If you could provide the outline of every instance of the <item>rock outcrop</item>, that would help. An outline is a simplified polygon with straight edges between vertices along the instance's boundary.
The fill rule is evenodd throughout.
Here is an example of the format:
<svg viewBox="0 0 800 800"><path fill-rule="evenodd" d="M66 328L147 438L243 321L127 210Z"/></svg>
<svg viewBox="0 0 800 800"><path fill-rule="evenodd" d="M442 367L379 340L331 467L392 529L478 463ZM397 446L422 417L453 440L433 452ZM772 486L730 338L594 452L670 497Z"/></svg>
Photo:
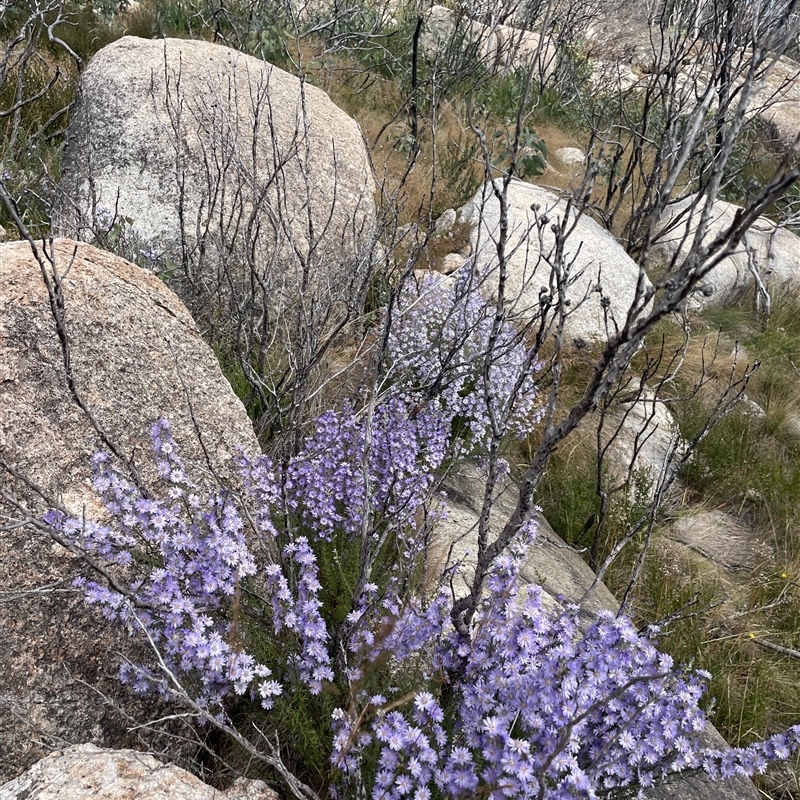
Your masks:
<svg viewBox="0 0 800 800"><path fill-rule="evenodd" d="M497 74L507 74L519 69L533 68L535 77L541 79L551 76L555 67L556 49L553 43L542 39L539 33L500 24L485 24L470 18L462 11L457 12L440 5L434 5L427 14L420 42L423 53L431 60L449 52L456 56L477 57L490 72ZM453 47L458 49L458 54L452 51Z"/></svg>
<svg viewBox="0 0 800 800"><path fill-rule="evenodd" d="M588 86L594 96L616 96L630 91L640 84L640 78L628 65L615 61L594 60L589 62L592 71L588 79Z"/></svg>
<svg viewBox="0 0 800 800"><path fill-rule="evenodd" d="M155 276L123 260L85 244L56 239L52 251L55 269L62 278L64 326L69 345L69 370L76 390L111 443L133 461L143 481L151 486L155 477L148 429L159 416L167 417L188 466L231 476L230 460L239 444L254 453L258 448L249 420L192 319L178 298ZM128 645L122 633L112 630L72 587L72 579L82 572L82 562L31 526L5 527L7 520L39 519L48 503L0 468L0 518L4 519L0 548L0 629L0 779L7 779L45 753L42 747L90 740L110 746L133 746L136 742L124 713L139 721L157 716L150 700L133 698L117 681L118 652ZM103 446L97 431L68 387L64 355L40 269L27 242L0 244L0 460L77 514L97 515L103 510L90 482L90 455Z"/></svg>
<svg viewBox="0 0 800 800"><path fill-rule="evenodd" d="M429 560L433 573L438 576L449 565L460 563L467 567L459 570L459 581L453 588L457 596L467 595L467 581L471 579L477 557L477 539L478 523L485 486L485 478L481 470L471 462L465 462L452 469L445 484L447 518L438 523L430 550ZM591 584L594 576L591 570L576 551L568 546L552 529L542 515L537 518L538 532L531 549L529 558L521 573L522 581L542 585L545 600L555 608L561 597L577 603ZM490 524L491 536L496 537L514 510L518 497L516 487L507 478L499 485L492 507ZM595 614L602 609L615 607L615 599L602 583L583 607L588 616Z"/></svg>
<svg viewBox="0 0 800 800"><path fill-rule="evenodd" d="M759 280L768 292L783 286L800 285L800 237L765 217L760 217L747 232L738 248L710 271L697 287L689 300L690 307L696 308L721 305L739 300L744 294L753 290ZM667 264L674 258L680 258L688 252L696 235L704 203L692 195L668 207L660 223L660 229L650 250L649 264L656 270ZM714 203L710 218L702 239L704 244L708 244L731 227L741 207L717 199Z"/></svg>
<svg viewBox="0 0 800 800"><path fill-rule="evenodd" d="M38 762L21 776L0 786L0 800L91 800L191 800L278 800L278 795L260 780L238 779L227 791L220 791L204 783L200 779L178 767L160 762L150 755L130 750L116 750L102 749L90 744L83 744L52 753Z"/></svg>
<svg viewBox="0 0 800 800"><path fill-rule="evenodd" d="M773 126L778 139L785 148L793 147L800 125L800 63L783 56L774 64L761 89L755 96L750 108L752 112Z"/></svg>
<svg viewBox="0 0 800 800"><path fill-rule="evenodd" d="M553 228L567 217L567 202L547 190L518 180L511 180L507 197L508 235L505 251L507 275L504 300L514 316L522 322L538 318L543 303L552 309L557 301L554 270L562 270L568 314L565 326L566 337L580 343L589 340L601 340L624 324L629 309L635 300L640 270L612 235L585 214L579 217L571 210L568 225L574 228L564 244L564 253L559 255L557 238ZM492 191L491 184L486 184L459 212L458 221L472 225L471 239L477 267L486 277L486 290L496 294L498 282L498 257L496 247L501 221L500 204Z"/></svg>
<svg viewBox="0 0 800 800"><path fill-rule="evenodd" d="M661 51L662 29L656 22L648 20L646 10L641 3L630 0L619 0L613 3L602 2L587 9L586 21L583 30L586 53L591 60L611 61L632 66L645 72L651 72L655 66Z"/></svg>
<svg viewBox="0 0 800 800"><path fill-rule="evenodd" d="M670 527L667 535L673 541L689 549L717 568L735 572L740 571L747 575L752 574L753 570L769 557L769 548L764 546L753 531L739 518L718 509L707 510L700 508L685 516L679 517Z"/></svg>
<svg viewBox="0 0 800 800"><path fill-rule="evenodd" d="M625 483L631 499L646 502L653 501L660 484L664 483L674 472L683 447L674 418L664 404L652 392L644 390L633 400L621 402L611 410L603 428L602 441L605 449L604 462L613 481L618 484Z"/></svg>
<svg viewBox="0 0 800 800"><path fill-rule="evenodd" d="M561 147L553 153L553 158L562 165L569 167L582 167L586 162L586 154L580 149L576 147Z"/></svg>
<svg viewBox="0 0 800 800"><path fill-rule="evenodd" d="M696 28L693 39L686 39L686 27L673 27L674 22L662 19L645 4L623 0L623 2L591 4L584 30L583 49L597 76L599 64L618 70L621 80L610 85L616 89L645 88L652 78L658 81L662 70L679 68L676 83L678 94L676 108L692 109L710 83L715 49L703 41L709 36ZM800 125L800 64L787 56L783 56L770 64L768 71L760 70L758 83L748 110L750 117L758 117L773 126L778 142L787 149L792 147ZM747 73L753 51L743 48L730 56L734 83L741 85ZM700 6L700 15L694 22L700 26L713 24L713 6ZM716 100L712 100L711 111L716 109Z"/></svg>
<svg viewBox="0 0 800 800"><path fill-rule="evenodd" d="M266 324L265 339L274 334L289 309L305 302L303 325L311 327L349 312L365 289L371 266L371 248L375 234L374 180L359 126L319 89L263 61L210 42L171 39L147 40L126 36L98 51L82 73L76 108L71 116L63 160L56 224L62 234L99 243L119 241L122 234L143 250L204 325L234 329L246 312L253 331Z"/></svg>

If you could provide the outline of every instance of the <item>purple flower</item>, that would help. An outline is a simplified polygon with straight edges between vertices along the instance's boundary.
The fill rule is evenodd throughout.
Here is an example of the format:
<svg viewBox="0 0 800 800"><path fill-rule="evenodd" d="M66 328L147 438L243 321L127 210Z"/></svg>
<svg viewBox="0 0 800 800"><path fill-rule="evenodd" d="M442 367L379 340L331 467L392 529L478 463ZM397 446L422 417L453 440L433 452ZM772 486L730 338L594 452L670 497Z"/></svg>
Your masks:
<svg viewBox="0 0 800 800"><path fill-rule="evenodd" d="M662 782L675 773L703 768L714 779L760 772L770 760L787 757L798 749L800 727L740 750L702 750L696 738L707 722L700 706L707 675L681 670L626 618L603 612L586 628L576 606L546 607L540 587L520 587L519 572L537 528L531 519L489 569L484 596L467 632L452 625L454 568L435 585L421 588L431 527L438 520L435 493L437 477L452 460L506 434L524 434L535 421L534 360L519 333L478 293L470 270L448 285L429 279L400 291L388 340L387 383L366 409L348 404L320 415L300 450L277 467L268 457L237 456L245 492L215 486L208 492L190 477L165 419L151 427L159 485L145 498L104 453L93 456L94 484L109 513L102 525L49 510L44 521L94 558L113 565L121 577L114 589L83 577L75 583L106 618L153 642L167 668L201 706L223 719L230 695L247 696L268 711L287 690L318 695L327 689L340 701L331 718L332 795L345 797L349 786L365 787L375 800L486 797L559 800L610 795ZM171 698L173 685L153 670L126 662L119 676L138 693L156 690ZM323 575L338 575L336 609L324 607ZM248 546L248 537L267 554L259 571ZM270 647L253 646L266 636Z"/></svg>
<svg viewBox="0 0 800 800"><path fill-rule="evenodd" d="M451 419L459 418L465 422L472 438L471 447L481 447L492 434L499 436L509 432L521 437L530 432L541 415L533 412L536 395L532 374L541 367L533 353L526 348L522 333L515 330L493 304L483 298L480 289L481 277L470 260L459 272L457 280L438 275L431 275L418 282L410 278L400 293L389 333L389 353L392 371L400 393L409 396L425 396L436 402Z"/></svg>

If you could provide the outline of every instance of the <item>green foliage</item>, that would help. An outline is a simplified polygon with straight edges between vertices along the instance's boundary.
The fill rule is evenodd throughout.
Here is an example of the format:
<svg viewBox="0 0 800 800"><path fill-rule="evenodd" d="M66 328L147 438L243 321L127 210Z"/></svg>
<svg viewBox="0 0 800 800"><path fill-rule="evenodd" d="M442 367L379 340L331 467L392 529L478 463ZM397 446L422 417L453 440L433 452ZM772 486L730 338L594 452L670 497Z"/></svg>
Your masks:
<svg viewBox="0 0 800 800"><path fill-rule="evenodd" d="M157 35L157 29L155 23L155 10L151 8L147 2L143 2L126 12L124 18L124 28L126 35L148 39Z"/></svg>
<svg viewBox="0 0 800 800"><path fill-rule="evenodd" d="M514 124L521 109L522 118L537 123L554 123L569 131L585 131L586 119L577 100L581 97L590 68L586 67L588 71L579 81L571 100L549 82L539 84L535 79L530 82L526 104L521 108L525 94L526 72L521 69L502 74L484 76L474 87L468 87L473 115L477 119L483 120L489 125L509 126Z"/></svg>
<svg viewBox="0 0 800 800"><path fill-rule="evenodd" d="M486 119L491 123L510 125L515 121L523 98L525 77L523 70L517 70L506 74L490 76L476 87L472 94L471 100L476 118ZM527 109L523 109L523 115L531 110L532 106L529 100L529 105Z"/></svg>
<svg viewBox="0 0 800 800"><path fill-rule="evenodd" d="M195 32L196 23L200 21L194 10L192 3L181 0L170 0L166 2L157 4L154 8L154 28L160 35L174 37L182 35L191 37Z"/></svg>
<svg viewBox="0 0 800 800"><path fill-rule="evenodd" d="M549 468L539 484L537 499L545 517L556 532L568 543L577 547L588 547L591 543L590 536L599 511L599 500L596 490L596 453L574 452L569 454L558 452L551 458Z"/></svg>
<svg viewBox="0 0 800 800"><path fill-rule="evenodd" d="M344 43L342 49L371 73L389 81L407 97L411 88L411 70L413 37L416 26L416 17L406 18L402 16L391 25L374 30L378 20L375 16L377 9L360 8L358 13L347 16L334 27L324 32L322 36L335 37ZM418 92L418 103L423 100L422 93ZM425 67L424 61L419 65L424 71ZM371 32L369 36L364 36L364 32Z"/></svg>
<svg viewBox="0 0 800 800"><path fill-rule="evenodd" d="M112 0L65 0L44 15L43 21L49 25L54 23L53 35L64 42L85 61L102 47L123 35L123 30L111 14L117 6L121 9L127 2L117 4ZM18 0L4 8L0 18L0 41L12 38L20 31L27 20L36 13L40 13L41 5L33 0ZM42 50L54 58L64 55L63 46L49 39L46 33L39 40Z"/></svg>
<svg viewBox="0 0 800 800"><path fill-rule="evenodd" d="M293 689L277 698L269 716L267 735L278 732L284 762L295 775L317 790L323 790L329 778L332 711L342 705L342 693L348 689L343 685L324 684L321 694L313 695L305 685L298 683ZM339 533L329 546L319 548L317 553L323 615L329 630L340 630L346 616L352 610L351 604L360 569L360 548L358 540ZM239 604L234 605L234 614L238 616L233 627L247 644L247 651L260 663L286 666L287 660L299 650L297 635L286 628L276 635L271 622L271 608L245 585L242 589L241 606L249 609L247 614L238 612ZM232 721L237 729L246 733L256 724L263 729L266 720L259 701L242 698L230 712ZM250 766L248 756L234 749L223 753L229 762L245 768ZM279 776L265 773L261 777L276 780ZM292 526L297 528L300 520L292 520ZM257 736L252 739L258 745Z"/></svg>
<svg viewBox="0 0 800 800"><path fill-rule="evenodd" d="M36 237L48 234L51 207L56 191L52 176L58 174L60 159L60 151L39 139L20 138L15 156L6 142L0 141L0 175L7 190L18 207L22 220ZM14 225L4 204L0 203L0 223L9 231L14 231Z"/></svg>
<svg viewBox="0 0 800 800"><path fill-rule="evenodd" d="M517 153L516 162L514 166L514 174L523 179L527 179L539 176L546 170L547 146L535 131L523 126L518 143L514 134L508 134L502 130L495 132L495 143L500 146L495 152L493 166L503 172L507 172L511 167L511 160L516 147Z"/></svg>
<svg viewBox="0 0 800 800"><path fill-rule="evenodd" d="M445 185L446 201L439 204L446 206L443 208L434 207L434 213L440 213L450 207L459 207L473 197L483 182L483 168L480 144L477 138L461 131L458 138L450 138L444 145L439 147L437 152L441 176Z"/></svg>
<svg viewBox="0 0 800 800"><path fill-rule="evenodd" d="M280 67L288 67L287 43L292 37L292 22L285 6L277 2L261 2L252 3L241 0L166 0L157 3L151 0L147 5L152 16L151 29L153 34L169 37L206 39L221 43L267 61ZM136 24L143 25L145 21L140 18Z"/></svg>
<svg viewBox="0 0 800 800"><path fill-rule="evenodd" d="M778 548L777 557L787 563L800 555L798 532L798 509L800 505L800 470L797 462L798 446L784 443L770 431L768 418L759 418L746 409L739 409L722 419L701 443L685 471L684 481L694 496L715 507L727 508L734 513L746 513L746 519L764 540L771 540ZM702 423L708 411L700 404L691 403L677 415L683 435L692 435Z"/></svg>
<svg viewBox="0 0 800 800"><path fill-rule="evenodd" d="M260 30L250 30L244 49L249 53L258 57L267 62L278 65L285 65L287 60L286 43L289 38L289 32L279 24L272 23Z"/></svg>
<svg viewBox="0 0 800 800"><path fill-rule="evenodd" d="M67 116L62 116L53 127L43 128L53 115L70 105L74 97L77 74L73 66L62 57L56 58L49 54L29 60L24 69L22 80L22 99L43 95L39 99L21 106L19 117L19 129L20 145L16 147L14 153L4 153L5 158L19 162L27 155L23 150L29 146L26 140L34 136L37 141L44 134L49 134L65 125ZM9 75L5 83L0 86L0 110L9 109L19 102L18 87L18 70L14 69ZM13 114L0 119L0 155L7 149L16 120Z"/></svg>
<svg viewBox="0 0 800 800"><path fill-rule="evenodd" d="M785 155L785 147L773 126L760 116L755 116L746 122L726 165L720 197L728 202L744 206L754 201L765 183L771 180L781 165ZM800 188L796 183L786 189L782 197L764 211L765 216L779 223L796 218L796 211L800 197ZM790 229L796 229L797 225L790 225Z"/></svg>
<svg viewBox="0 0 800 800"><path fill-rule="evenodd" d="M534 122L554 124L571 133L585 134L590 119L589 114L595 117L602 111L601 116L607 116L610 110L609 101L600 94L589 90L588 83L593 68L577 44L566 42L559 44L558 57L553 75L540 82L535 82L532 88L530 103ZM591 119L596 123L601 120Z"/></svg>
<svg viewBox="0 0 800 800"><path fill-rule="evenodd" d="M758 326L752 337L752 345L762 360L787 368L787 373L797 375L794 365L794 360L800 350L800 299L790 287L777 291L773 291L771 315L765 327Z"/></svg>
<svg viewBox="0 0 800 800"><path fill-rule="evenodd" d="M86 62L99 50L124 35L124 29L111 14L116 4L112 0L92 0L88 2L64 4L64 21L55 28L55 34ZM59 44L48 42L48 46L52 55L57 56L64 54Z"/></svg>
<svg viewBox="0 0 800 800"><path fill-rule="evenodd" d="M301 684L277 698L269 716L270 731L278 732L284 762L295 775L318 791L324 791L329 782L333 711L346 705L344 698L363 690L371 694L387 693L390 685L397 687L399 694L418 690L423 683L424 655L404 661L402 671L386 669L386 658L361 665L363 677L353 685L325 683L320 694L314 695ZM316 548L321 608L328 630L341 632L347 615L352 611L353 596L359 578L361 551L360 541L339 531L328 545ZM285 665L287 658L298 651L297 635L285 629L277 636L272 630L270 609L244 587L242 598L250 613L240 617L243 641L247 641L247 649L260 663ZM242 698L231 714L235 727L241 731L253 730L253 724L264 725L264 714L258 702ZM396 556L396 541L391 537L378 559L373 572L383 593L389 576L393 574L390 563ZM370 784L378 764L365 762L363 773L365 783ZM302 530L301 520L291 520L294 530ZM243 766L250 766L245 754L240 754ZM260 606L261 616L252 612ZM276 774L262 777L280 779ZM236 753L227 753L228 759Z"/></svg>
<svg viewBox="0 0 800 800"><path fill-rule="evenodd" d="M215 349L215 354L220 365L221 370L234 392L244 406L250 419L255 422L261 415L264 409L261 400L254 391L235 355L229 351L229 348L224 348L218 343Z"/></svg>
<svg viewBox="0 0 800 800"><path fill-rule="evenodd" d="M759 421L743 410L736 410L719 422L700 444L686 469L684 477L688 485L711 504L716 504L732 498L741 492L743 473L748 472L751 479L756 477L758 466L754 464L754 471L750 474L748 464L750 460L756 460L759 443L763 441L763 430ZM706 422L710 408L700 400L683 404L675 410L682 437L690 439L699 434Z"/></svg>
<svg viewBox="0 0 800 800"><path fill-rule="evenodd" d="M341 705L337 687L328 685L319 695L313 695L305 686L297 685L293 690L278 697L269 716L269 728L263 732L270 736L278 731L282 755L288 768L303 781L318 789L323 789L329 771L330 743L332 739L331 716L335 708ZM265 608L263 618L256 619L242 614L243 632L248 651L263 663L283 665L292 652L296 652L296 643L287 641L285 636L274 636L269 619L269 611ZM265 723L264 714L259 702L242 698L230 712L234 726L251 737L256 745L259 739L250 733L256 724L263 729ZM250 767L250 760L243 752L238 766L245 768ZM236 766L236 752L222 753ZM280 779L277 775L263 774L266 779ZM248 604L253 605L256 599L248 597Z"/></svg>
<svg viewBox="0 0 800 800"><path fill-rule="evenodd" d="M800 374L795 367L800 340L800 300L789 293L776 294L772 314L765 327L758 324L747 309L738 308L715 310L707 315L717 324L738 336L750 361L760 361L761 365L748 389L748 397L759 405L763 413L747 405L740 407L722 421L702 442L695 458L688 467L686 478L690 488L715 504L748 511L755 525L778 544L785 560L800 556L800 466L798 459L800 453ZM697 429L705 410L701 399L675 409L682 431L689 437Z"/></svg>
<svg viewBox="0 0 800 800"><path fill-rule="evenodd" d="M65 2L56 5L46 14L41 15L40 6L31 0L23 0L7 6L0 15L0 54L20 35L16 45L9 53L9 70L0 86L0 110L4 111L19 106L19 111L0 118L0 177L17 205L23 221L35 237L49 233L49 216L55 193L55 180L60 168L62 138L77 85L78 69L73 53L85 63L98 50L123 34L123 30L107 13L111 7L91 2ZM11 225L7 209L0 207L0 224ZM45 27L52 26L52 39Z"/></svg>
<svg viewBox="0 0 800 800"><path fill-rule="evenodd" d="M782 154L780 146L772 127L760 117L756 116L746 122L726 165L720 197L726 201L741 205L752 201L762 186L773 174Z"/></svg>
<svg viewBox="0 0 800 800"><path fill-rule="evenodd" d="M559 42L554 74L544 88L551 88L559 94L564 104L570 104L587 93L589 80L593 71L593 67L586 54L585 42L580 39L566 39Z"/></svg>
<svg viewBox="0 0 800 800"><path fill-rule="evenodd" d="M607 459L599 471L597 450L584 442L567 454L557 452L551 459L547 470L538 488L537 501L550 525L567 543L579 549L592 567L597 568L610 553L615 545L628 533L646 510L651 483L649 475L642 471L634 472L630 486L622 486L619 480L615 480ZM631 542L630 550L638 552L637 542ZM600 483L598 487L598 470L600 474ZM625 567L617 569L624 573Z"/></svg>
<svg viewBox="0 0 800 800"><path fill-rule="evenodd" d="M321 548L318 558L319 578L323 588L319 594L323 604L323 614L332 630L338 630L344 622L347 615L352 609L352 599L358 579L360 564L360 548L358 540L339 533L329 547ZM377 574L383 574L380 569Z"/></svg>

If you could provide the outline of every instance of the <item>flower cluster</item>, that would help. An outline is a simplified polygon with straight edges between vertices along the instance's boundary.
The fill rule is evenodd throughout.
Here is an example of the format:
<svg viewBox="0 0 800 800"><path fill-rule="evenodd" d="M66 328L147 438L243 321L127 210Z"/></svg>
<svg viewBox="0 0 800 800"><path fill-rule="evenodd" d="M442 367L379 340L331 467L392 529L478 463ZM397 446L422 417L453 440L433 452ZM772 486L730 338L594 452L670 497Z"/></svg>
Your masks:
<svg viewBox="0 0 800 800"><path fill-rule="evenodd" d="M447 793L457 797L465 780L475 785L501 786L505 796L536 797L544 784L549 797L570 798L632 785L646 786L670 773L697 766L696 735L706 721L697 704L704 689L699 674L686 679L674 673L670 658L659 653L649 641L638 636L628 620L604 613L582 634L576 607L550 615L543 609L540 589L532 590L517 609L512 585L507 584L500 595L492 594L493 607L486 607L471 642L454 642L455 651L446 658L464 658L459 685L458 727L465 745L481 766L468 768L462 764L446 780Z"/></svg>
<svg viewBox="0 0 800 800"><path fill-rule="evenodd" d="M376 748L378 766L372 793L373 800L427 800L435 793L455 800L486 793L490 799L543 797L553 800L600 797L616 790L654 785L672 774L703 768L714 779L762 771L768 760L787 757L799 747L800 727L748 748L722 751L702 750L696 738L707 722L698 704L704 690L704 673L684 675L624 618L604 612L583 632L576 606L548 612L537 586L520 598L516 582L524 547L498 558L481 612L467 640L451 629L443 637L440 623L416 626L437 644L433 667L448 677L452 709L449 726L437 695L426 689L401 698L369 697L370 731L360 730L361 720L341 712L336 715L332 761L347 778L361 768L368 749ZM432 604L434 621L443 619L438 596Z"/></svg>
<svg viewBox="0 0 800 800"><path fill-rule="evenodd" d="M461 418L469 430L475 445L483 444L494 427L521 437L530 432L539 419L533 411L536 394L532 374L539 367L525 346L521 336L509 323L497 319L497 308L482 296L480 289L481 277L468 261L455 278L433 275L408 283L400 294L388 341L393 373L403 392L435 397L451 416Z"/></svg>
<svg viewBox="0 0 800 800"><path fill-rule="evenodd" d="M411 596L404 603L400 600L396 580L391 580L381 596L377 584L367 584L353 611L346 617L351 629L346 646L354 658L354 665L349 668L348 678L351 683L357 683L362 677L362 666L390 660L396 663L400 663L411 657L425 657L430 660L423 674L430 679L432 668L433 644L439 641L449 628L452 599L449 588L442 586L430 602L422 602L419 597Z"/></svg>
<svg viewBox="0 0 800 800"><path fill-rule="evenodd" d="M280 565L274 564L266 568L266 582L273 609L273 624L276 635L285 627L295 632L300 639L300 651L293 659L301 680L313 694L320 694L323 680L334 681L334 675L330 665L330 658L326 647L328 636L326 625L320 611L321 603L317 594L322 587L319 582L316 558L305 537L301 537L284 548L284 555L299 567L297 598L293 597Z"/></svg>
<svg viewBox="0 0 800 800"><path fill-rule="evenodd" d="M785 760L800 749L800 726L796 725L791 727L788 731L774 735L765 740L743 748L720 750L705 750L702 754L702 768L712 780L721 780L736 776L750 776L763 773L770 762Z"/></svg>
<svg viewBox="0 0 800 800"><path fill-rule="evenodd" d="M133 572L127 595L81 577L75 582L84 589L88 602L100 606L107 619L119 621L133 632L145 632L171 671L181 674L194 689L195 699L201 706L216 709L231 690L241 695L254 688L266 699L281 693L281 687L271 678L271 670L240 649L232 637L227 612L241 580L255 573L255 564L245 542L241 517L231 497L223 491L211 492L204 502L188 479L166 420L159 420L151 430L158 472L168 487L166 501L147 498L113 466L105 454L94 455L94 484L113 518L113 525L85 524L58 511L49 511L44 520L87 552L101 556L109 562L129 566ZM121 678L143 693L154 687L154 677L149 671L126 664L121 671ZM167 696L171 691L169 684L160 680L155 682Z"/></svg>
<svg viewBox="0 0 800 800"><path fill-rule="evenodd" d="M373 415L358 415L350 405L338 412L328 411L316 420L316 431L290 465L284 487L288 508L299 514L304 525L316 537L329 540L337 530L351 537L360 532L368 514L371 528L379 521L402 535L428 495L436 471L447 453L450 429L449 420L436 403L417 405L398 397L390 397L378 406Z"/></svg>

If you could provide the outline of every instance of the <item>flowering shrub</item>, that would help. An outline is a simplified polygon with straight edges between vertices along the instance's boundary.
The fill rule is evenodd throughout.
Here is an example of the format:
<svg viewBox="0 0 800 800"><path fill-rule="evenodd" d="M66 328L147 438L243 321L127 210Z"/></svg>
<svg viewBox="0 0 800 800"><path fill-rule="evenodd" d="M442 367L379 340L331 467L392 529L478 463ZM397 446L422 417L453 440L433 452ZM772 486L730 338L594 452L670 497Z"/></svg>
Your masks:
<svg viewBox="0 0 800 800"><path fill-rule="evenodd" d="M187 476L165 420L153 425L152 434L158 472L170 486L165 500L145 499L131 483L111 465L105 453L93 458L94 483L113 519L113 525L85 523L65 517L61 511L50 511L44 520L72 538L86 552L135 569L127 596L95 581L76 580L85 590L87 602L100 606L106 619L123 623L130 631L144 631L172 669L187 677L199 706L216 709L231 689L241 694L258 678L257 688L267 708L281 687L269 678L271 671L248 654L237 652L230 642L227 615L238 581L255 573L255 564L245 542L241 515L225 491L214 491L203 502ZM120 672L121 679L142 693L157 687L168 697L172 695L168 682L145 668L125 663ZM151 570L141 570L141 565L156 562Z"/></svg>
<svg viewBox="0 0 800 800"><path fill-rule="evenodd" d="M752 773L797 749L800 727L744 750L708 751L696 739L706 722L699 705L706 675L680 670L625 618L603 612L585 629L574 605L548 610L538 587L521 588L518 574L536 527L530 519L522 525L513 544L494 561L467 634L454 626L451 581L462 566L450 566L435 587L424 585L422 567L432 523L442 513L433 500L437 474L450 459L501 431L522 432L533 417L532 359L514 331L485 303L457 284L445 290L423 284L419 292L400 295L398 323L390 331L388 356L395 381L370 410L348 406L321 415L302 449L279 469L265 456L239 458L245 496L220 487L205 495L187 473L165 419L153 425L152 436L163 497L144 497L104 454L94 456L94 482L109 511L106 523L82 522L53 509L45 521L89 554L116 565L127 580L113 587L83 579L76 581L107 618L150 640L163 669L124 663L119 676L141 693L157 689L166 697L188 702L205 720L229 726L231 705L238 697L271 713L289 694L336 698L331 719L307 721L327 728L332 774L319 789L333 796L358 796L364 786L375 800L446 798L592 798L660 782L673 773L702 769L713 778ZM247 541L262 541L272 560L258 569ZM470 429L469 441L453 436L456 417ZM253 626L276 645L260 653Z"/></svg>
<svg viewBox="0 0 800 800"><path fill-rule="evenodd" d="M584 631L580 627L578 607L568 606L555 613L543 607L541 589L535 586L519 598L518 573L527 549L524 538L496 563L481 610L469 640L458 635L448 624L446 594L440 593L424 612L411 608L401 614L384 646L400 662L428 642L434 645L426 676L430 690L418 691L404 702L381 695L362 698L371 719L368 731L362 731L364 716L338 710L332 759L346 775L359 773L365 751L372 748L379 751L373 798L429 798L434 787L443 797L458 798L487 793L490 798L572 798L605 796L623 788L652 786L674 773L702 769L714 779L762 772L769 760L784 758L797 749L800 727L748 748L719 751L700 748L697 738L707 719L698 706L708 674L676 671L670 657L659 652L648 638L638 634L629 619L604 612ZM446 713L440 698L447 692L450 701ZM414 648L402 647L403 638L411 638Z"/></svg>
<svg viewBox="0 0 800 800"><path fill-rule="evenodd" d="M316 433L290 465L284 487L289 508L299 514L302 523L317 537L329 540L337 530L354 537L369 522L367 518L381 518L384 524L402 535L429 494L435 473L448 452L450 419L434 404L412 408L400 398L391 398L378 407L371 420L360 418L349 405L341 412L329 411L316 420Z"/></svg>
<svg viewBox="0 0 800 800"><path fill-rule="evenodd" d="M400 293L397 305L399 313L389 331L389 357L404 393L410 396L421 393L433 397L455 417L463 418L477 444L483 443L492 430L493 420L508 418L507 430L519 437L529 433L536 420L533 410L535 392L532 374L540 366L521 343L521 335L511 325L498 323L495 307L483 299L479 290L482 277L477 270L464 268L455 276L428 275L419 282L408 282Z"/></svg>

